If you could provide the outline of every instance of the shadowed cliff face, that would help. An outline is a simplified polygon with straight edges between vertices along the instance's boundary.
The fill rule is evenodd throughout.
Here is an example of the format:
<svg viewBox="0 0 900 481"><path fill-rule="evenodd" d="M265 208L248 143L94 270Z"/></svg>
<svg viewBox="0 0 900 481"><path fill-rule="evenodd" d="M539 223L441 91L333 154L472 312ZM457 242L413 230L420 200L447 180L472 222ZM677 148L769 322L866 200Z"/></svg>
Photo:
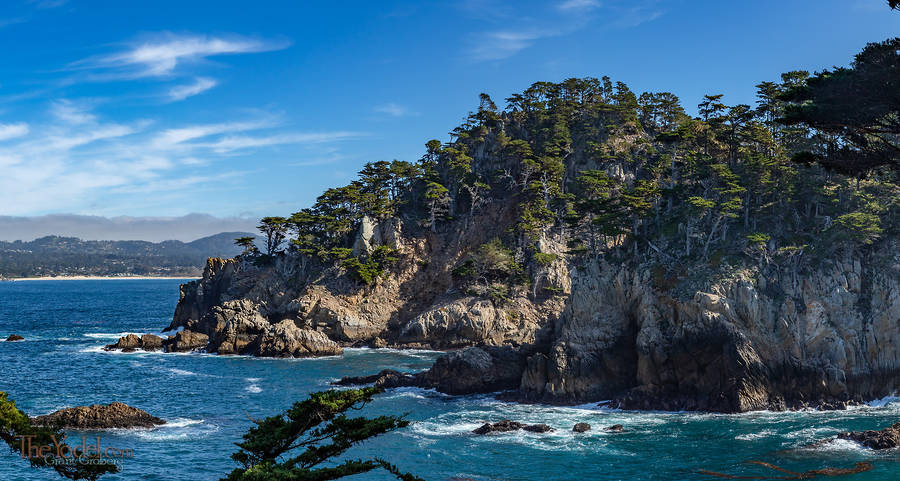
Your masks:
<svg viewBox="0 0 900 481"><path fill-rule="evenodd" d="M521 394L526 399L560 402L617 399L623 408L736 412L760 409L811 406L838 407L844 403L888 396L900 388L900 265L895 257L890 265L869 265L854 258L830 262L796 280L785 270L771 269L763 273L748 270L731 280L713 286L712 292L696 292L691 300L679 300L653 289L649 271L634 271L598 262L573 271L573 287L564 312L553 325L553 339L546 351L530 357L522 379Z"/></svg>

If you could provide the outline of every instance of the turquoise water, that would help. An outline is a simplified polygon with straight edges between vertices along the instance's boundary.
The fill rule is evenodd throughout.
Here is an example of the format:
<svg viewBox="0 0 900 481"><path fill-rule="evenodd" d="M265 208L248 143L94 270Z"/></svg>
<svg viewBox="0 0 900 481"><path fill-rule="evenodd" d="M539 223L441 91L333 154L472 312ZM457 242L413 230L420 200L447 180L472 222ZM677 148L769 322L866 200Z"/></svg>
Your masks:
<svg viewBox="0 0 900 481"><path fill-rule="evenodd" d="M384 368L415 370L427 368L438 352L350 349L342 356L303 360L278 360L196 354L106 353L99 348L128 332L157 332L168 324L178 296L178 280L107 280L97 281L0 282L0 337L13 333L25 336L26 342L0 343L0 385L28 414L41 415L66 406L122 401L168 420L168 425L150 430L129 430L100 432L102 445L133 449L134 458L126 461L120 474L100 478L106 480L214 480L236 467L229 458L242 433L252 425L248 417L261 417L279 412L311 391L326 389L329 382L345 375L372 373ZM365 410L371 414L408 412L413 426L372 441L354 452L356 456L380 455L428 480L714 480L697 472L704 469L739 475L785 475L744 463L748 460L759 460L797 471L833 466L850 467L857 461L872 461L875 470L837 479L868 480L900 480L900 452L873 454L846 442L834 442L816 449L801 449L807 444L843 430L879 428L900 420L900 399L888 398L867 407L844 412L759 413L723 415L610 411L587 406L569 408L501 403L488 396L452 397L417 389L402 389L386 393ZM545 434L517 433L483 436L470 434L481 423L505 418L550 425L557 431ZM53 472L33 470L10 452L0 448L0 481L59 479ZM570 429L577 422L589 422L595 430L577 436ZM597 429L622 423L628 432L613 435ZM391 479L381 473L370 473L353 479ZM70 433L70 438L80 439L81 433Z"/></svg>

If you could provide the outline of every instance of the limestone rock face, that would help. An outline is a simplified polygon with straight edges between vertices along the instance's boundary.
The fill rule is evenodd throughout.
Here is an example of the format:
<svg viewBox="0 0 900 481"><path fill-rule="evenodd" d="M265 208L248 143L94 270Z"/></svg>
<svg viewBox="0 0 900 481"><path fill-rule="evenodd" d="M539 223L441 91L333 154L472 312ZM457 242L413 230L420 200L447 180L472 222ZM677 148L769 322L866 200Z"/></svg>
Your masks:
<svg viewBox="0 0 900 481"><path fill-rule="evenodd" d="M61 409L50 414L36 417L32 419L32 424L39 426L54 427L60 427L64 429L107 429L130 428L150 428L167 423L162 419L151 415L146 412L119 402L114 402L108 405L95 405Z"/></svg>
<svg viewBox="0 0 900 481"><path fill-rule="evenodd" d="M323 342L318 333L341 346L360 346L450 349L480 345L505 346L531 343L546 320L557 316L564 306L562 298L553 298L536 303L521 291L501 305L488 300L462 295L454 289L452 276L447 267L456 263L467 250L488 241L499 233L488 229L473 229L460 232L452 242L437 236L407 235L402 220L363 218L356 236L354 254L365 256L381 245L394 247L400 260L372 286L359 287L340 267L325 268L298 254L285 252L266 265L257 265L246 259L209 259L202 279L182 286L180 300L168 329L181 329L208 336L207 352L266 356L331 355L339 351L334 346ZM569 288L565 261L560 260L546 273L544 282ZM298 329L307 332L295 335L272 327L289 318ZM502 213L485 209L485 224L500 229L496 217ZM289 338L298 338L297 342L281 342ZM288 346L308 346L295 351ZM548 242L546 249L558 247Z"/></svg>
<svg viewBox="0 0 900 481"><path fill-rule="evenodd" d="M330 355L339 355L343 353L343 349L336 343L328 338L325 334L312 330L298 328L292 320L287 319L269 327L260 337L257 355L267 357L308 357Z"/></svg>
<svg viewBox="0 0 900 481"><path fill-rule="evenodd" d="M469 346L475 341L490 345L516 344L532 342L540 325L536 320L538 314L528 302L513 302L497 308L490 300L466 297L433 307L417 316L404 326L400 332L401 342L429 345L441 349Z"/></svg>

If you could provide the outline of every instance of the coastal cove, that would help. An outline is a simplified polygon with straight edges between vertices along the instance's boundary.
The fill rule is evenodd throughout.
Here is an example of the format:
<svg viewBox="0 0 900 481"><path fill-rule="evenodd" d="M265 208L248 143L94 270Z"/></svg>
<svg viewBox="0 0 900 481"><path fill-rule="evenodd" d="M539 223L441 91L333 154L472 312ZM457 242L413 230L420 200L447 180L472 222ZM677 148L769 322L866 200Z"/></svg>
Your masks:
<svg viewBox="0 0 900 481"><path fill-rule="evenodd" d="M441 352L416 350L345 348L343 355L304 359L275 359L195 353L107 352L101 348L128 333L157 333L171 321L173 307L178 300L180 279L136 280L98 280L0 283L0 335L21 334L25 341L0 343L0 391L7 391L21 409L32 415L46 414L63 407L120 401L165 419L168 424L154 429L116 430L98 433L106 445L134 449L134 458L126 461L121 472L103 479L214 480L235 468L229 457L251 420L279 412L313 391L326 389L340 377L371 374L386 368L412 372L428 369ZM900 413L900 399L888 398L845 411L753 412L735 415L607 410L593 404L568 407L500 402L492 395L450 396L423 389L403 388L387 391L363 412L367 414L409 413L412 426L366 443L352 456L386 455L401 468L430 480L467 478L477 480L653 479L658 480L713 479L697 473L703 469L738 475L772 474L743 462L756 459L796 471L833 467L850 467L861 461L873 462L874 470L853 476L853 480L887 479L898 471L898 454L868 452L849 442L834 441L812 449L801 447L844 431L881 428L894 423ZM7 451L0 455L0 480L47 480L47 473L27 468L27 464ZM530 424L545 423L555 430L548 433L513 432L478 436L471 432L482 424L508 419ZM580 421L594 426L590 432L575 434L571 427ZM601 428L621 423L625 432L610 433ZM372 473L357 479L389 479L382 473ZM80 438L83 433L70 432L70 437Z"/></svg>

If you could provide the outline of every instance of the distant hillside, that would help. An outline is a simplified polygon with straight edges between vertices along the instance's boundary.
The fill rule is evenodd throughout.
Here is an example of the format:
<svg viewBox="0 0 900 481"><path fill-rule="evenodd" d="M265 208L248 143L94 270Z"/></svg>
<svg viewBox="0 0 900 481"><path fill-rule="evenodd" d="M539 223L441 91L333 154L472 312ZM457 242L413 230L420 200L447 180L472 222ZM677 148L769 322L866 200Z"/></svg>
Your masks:
<svg viewBox="0 0 900 481"><path fill-rule="evenodd" d="M13 278L23 277L88 275L105 276L128 275L190 276L199 275L208 257L232 257L240 253L240 249L234 245L234 238L253 234L238 232L224 232L186 243L179 241L166 241L158 243L143 241L86 241L72 237L47 236L30 241L0 242L0 277Z"/></svg>

